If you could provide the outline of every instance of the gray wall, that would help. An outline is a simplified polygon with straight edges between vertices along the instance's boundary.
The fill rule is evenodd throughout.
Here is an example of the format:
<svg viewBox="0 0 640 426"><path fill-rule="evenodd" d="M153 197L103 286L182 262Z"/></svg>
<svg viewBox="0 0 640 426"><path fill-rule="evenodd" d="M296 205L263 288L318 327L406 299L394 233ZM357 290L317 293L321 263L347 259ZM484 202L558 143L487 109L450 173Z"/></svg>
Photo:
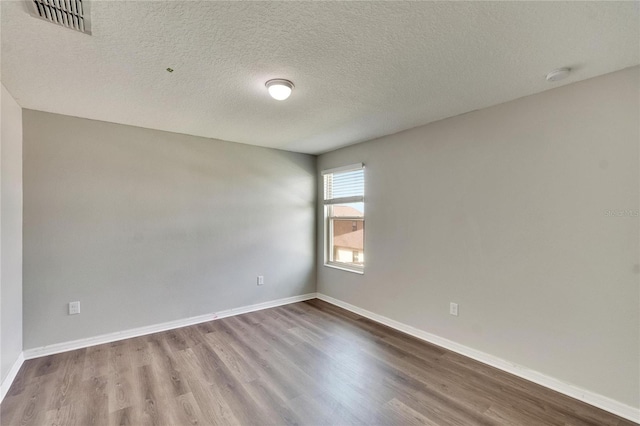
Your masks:
<svg viewBox="0 0 640 426"><path fill-rule="evenodd" d="M46 113L24 109L24 349L195 316L315 291L315 180L316 158L312 156ZM67 316L67 302L81 300L81 315ZM256 286L256 275L265 275L265 286Z"/></svg>
<svg viewBox="0 0 640 426"><path fill-rule="evenodd" d="M23 204L22 181L22 110L5 87L1 84L0 155L0 241L0 380L4 380L22 351L22 220Z"/></svg>
<svg viewBox="0 0 640 426"><path fill-rule="evenodd" d="M639 252L639 142L640 138L639 67L635 67L321 155L318 161L319 170L359 162L366 163L366 198L365 275L360 275L319 266L317 291L360 307L637 407L640 399ZM460 317L448 315L450 301L459 303ZM323 225L320 219L318 258L322 262ZM615 210L616 216L608 216L607 210Z"/></svg>

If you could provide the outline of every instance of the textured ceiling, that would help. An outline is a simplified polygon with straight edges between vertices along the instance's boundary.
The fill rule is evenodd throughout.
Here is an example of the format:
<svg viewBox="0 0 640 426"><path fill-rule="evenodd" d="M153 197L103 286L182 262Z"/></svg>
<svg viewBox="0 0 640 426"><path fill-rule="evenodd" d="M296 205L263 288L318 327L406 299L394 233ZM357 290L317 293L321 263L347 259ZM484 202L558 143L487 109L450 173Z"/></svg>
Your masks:
<svg viewBox="0 0 640 426"><path fill-rule="evenodd" d="M45 111L307 153L319 153L638 64L640 60L639 2L255 2L186 1L154 2L92 1L92 36L77 33L29 16L24 2L2 1L2 81L22 107ZM289 101L272 101L263 85L270 78L288 78L297 85ZM566 81L550 84L543 78L551 69L568 65L576 70Z"/></svg>

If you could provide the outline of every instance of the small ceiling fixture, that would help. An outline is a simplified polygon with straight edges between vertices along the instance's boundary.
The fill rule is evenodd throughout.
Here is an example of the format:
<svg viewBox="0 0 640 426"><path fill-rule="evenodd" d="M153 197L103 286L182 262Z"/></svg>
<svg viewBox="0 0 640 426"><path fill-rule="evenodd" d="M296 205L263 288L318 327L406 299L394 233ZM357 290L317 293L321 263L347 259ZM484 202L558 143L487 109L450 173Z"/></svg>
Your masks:
<svg viewBox="0 0 640 426"><path fill-rule="evenodd" d="M265 84L271 97L277 100L285 100L290 96L294 86L292 82L288 80L282 79L273 79L266 82Z"/></svg>
<svg viewBox="0 0 640 426"><path fill-rule="evenodd" d="M568 77L571 71L571 69L566 67L564 68L555 69L547 74L546 79L547 81L552 82L559 81Z"/></svg>

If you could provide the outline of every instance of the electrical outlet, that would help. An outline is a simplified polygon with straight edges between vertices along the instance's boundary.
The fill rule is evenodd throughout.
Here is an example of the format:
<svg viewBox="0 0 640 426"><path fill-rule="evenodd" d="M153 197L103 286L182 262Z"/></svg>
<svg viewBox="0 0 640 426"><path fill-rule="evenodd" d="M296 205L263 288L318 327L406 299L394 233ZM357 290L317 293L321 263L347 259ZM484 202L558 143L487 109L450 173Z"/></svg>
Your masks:
<svg viewBox="0 0 640 426"><path fill-rule="evenodd" d="M80 313L80 301L73 301L75 302L70 302L68 306L69 315L81 314Z"/></svg>
<svg viewBox="0 0 640 426"><path fill-rule="evenodd" d="M450 305L450 314L454 316L458 316L458 304L456 303L451 302Z"/></svg>
<svg viewBox="0 0 640 426"><path fill-rule="evenodd" d="M264 276L258 276L257 279L257 285L259 286L264 285Z"/></svg>

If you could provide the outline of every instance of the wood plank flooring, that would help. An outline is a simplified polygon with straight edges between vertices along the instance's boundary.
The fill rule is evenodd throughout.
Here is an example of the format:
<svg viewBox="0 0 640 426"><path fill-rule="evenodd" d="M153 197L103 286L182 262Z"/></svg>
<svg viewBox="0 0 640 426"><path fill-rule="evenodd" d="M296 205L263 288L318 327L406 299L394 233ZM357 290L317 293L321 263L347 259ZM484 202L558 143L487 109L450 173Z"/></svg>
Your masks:
<svg viewBox="0 0 640 426"><path fill-rule="evenodd" d="M345 310L316 299L309 301L232 317L174 330L26 361L0 407L1 425L285 425L289 424L322 425L380 424L385 425L579 425L618 426L635 424L603 411L457 354L415 339Z"/></svg>

